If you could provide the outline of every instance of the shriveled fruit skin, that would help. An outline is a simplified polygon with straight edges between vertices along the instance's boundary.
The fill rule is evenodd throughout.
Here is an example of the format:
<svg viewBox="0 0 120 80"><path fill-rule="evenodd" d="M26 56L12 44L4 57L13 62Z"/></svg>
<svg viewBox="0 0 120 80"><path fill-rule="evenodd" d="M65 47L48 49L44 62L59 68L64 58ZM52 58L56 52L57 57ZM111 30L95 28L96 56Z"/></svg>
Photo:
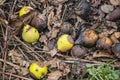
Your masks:
<svg viewBox="0 0 120 80"><path fill-rule="evenodd" d="M36 43L38 40L40 36L40 35L37 29L33 27L32 27L29 25L25 25L22 32L22 38L25 42L30 43Z"/></svg>
<svg viewBox="0 0 120 80"><path fill-rule="evenodd" d="M81 34L75 42L75 44L79 44L87 47L91 47L95 44L98 39L98 35L96 34L94 30L87 30Z"/></svg>
<svg viewBox="0 0 120 80"><path fill-rule="evenodd" d="M104 38L100 38L97 42L96 47L100 49L110 49L113 43L111 39L108 37L102 37Z"/></svg>
<svg viewBox="0 0 120 80"><path fill-rule="evenodd" d="M120 8L119 7L117 8L112 12L110 13L106 16L106 19L111 21L115 21L119 19L120 19Z"/></svg>
<svg viewBox="0 0 120 80"><path fill-rule="evenodd" d="M120 59L120 43L117 43L113 45L112 50L112 51L115 55L117 57Z"/></svg>
<svg viewBox="0 0 120 80"><path fill-rule="evenodd" d="M35 62L31 64L29 68L29 71L30 73L34 78L39 79L43 77L43 76L47 74L48 70L46 65L42 63L41 65L41 62Z"/></svg>
<svg viewBox="0 0 120 80"><path fill-rule="evenodd" d="M60 36L57 42L57 46L58 50L62 51L60 52L65 52L69 50L73 47L74 43L74 42L71 36L67 34L62 34L64 35Z"/></svg>
<svg viewBox="0 0 120 80"><path fill-rule="evenodd" d="M84 57L87 53L87 49L82 46L78 45L76 45L71 49L71 53L76 57Z"/></svg>
<svg viewBox="0 0 120 80"><path fill-rule="evenodd" d="M46 19L46 16L42 15L43 14L39 14L35 16L34 17L31 22L31 25L37 28L40 33L43 29L45 29L47 25Z"/></svg>
<svg viewBox="0 0 120 80"><path fill-rule="evenodd" d="M32 9L33 11L33 8L29 6L25 6L21 8L19 12L19 15L20 17L23 16L23 15L29 13Z"/></svg>

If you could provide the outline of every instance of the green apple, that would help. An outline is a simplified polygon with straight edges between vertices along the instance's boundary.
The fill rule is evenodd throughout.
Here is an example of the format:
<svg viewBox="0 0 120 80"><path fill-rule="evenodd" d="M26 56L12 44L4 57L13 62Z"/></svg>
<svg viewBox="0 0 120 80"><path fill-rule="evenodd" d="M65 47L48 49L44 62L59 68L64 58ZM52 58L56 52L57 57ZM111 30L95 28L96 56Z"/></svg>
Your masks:
<svg viewBox="0 0 120 80"><path fill-rule="evenodd" d="M22 38L25 42L30 43L36 43L38 40L40 36L40 35L37 29L29 25L25 25L23 28L22 34Z"/></svg>

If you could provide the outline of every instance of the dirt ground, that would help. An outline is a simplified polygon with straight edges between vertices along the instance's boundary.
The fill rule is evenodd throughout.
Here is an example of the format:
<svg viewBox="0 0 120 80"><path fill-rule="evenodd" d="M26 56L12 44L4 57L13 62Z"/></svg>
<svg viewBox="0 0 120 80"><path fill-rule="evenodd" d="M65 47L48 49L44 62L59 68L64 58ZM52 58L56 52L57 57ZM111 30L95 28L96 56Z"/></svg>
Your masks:
<svg viewBox="0 0 120 80"><path fill-rule="evenodd" d="M30 73L29 68L32 63L36 61L42 62L46 65L48 69L48 73L39 80L120 80L120 73L117 79L111 79L115 77L107 79L98 76L97 75L98 79L93 79L94 76L90 72L89 70L93 70L87 66L91 66L95 68L99 67L101 65L105 65L108 63L116 70L120 70L120 0L0 0L0 80L36 80ZM23 28L25 24L35 27L38 31L40 35L39 40L35 43L29 43L23 40L22 36ZM64 52L58 49L59 44L57 42L60 36L65 34L67 34L71 37L68 41L72 42L73 46L68 50ZM29 12L22 16L18 16L20 15L20 9L25 6L29 6L33 8ZM37 15L40 15L40 21L39 19ZM34 35L31 33L32 36L36 36ZM65 42L63 38L63 43ZM107 72L104 76L108 74ZM33 24L38 24L36 25Z"/></svg>

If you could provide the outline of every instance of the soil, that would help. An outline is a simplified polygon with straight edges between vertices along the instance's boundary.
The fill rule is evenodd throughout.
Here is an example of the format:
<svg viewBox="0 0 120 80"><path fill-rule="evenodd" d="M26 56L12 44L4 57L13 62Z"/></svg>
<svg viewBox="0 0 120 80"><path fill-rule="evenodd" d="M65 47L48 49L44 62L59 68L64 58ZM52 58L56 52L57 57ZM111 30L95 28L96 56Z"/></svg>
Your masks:
<svg viewBox="0 0 120 80"><path fill-rule="evenodd" d="M83 80L83 79L88 77L88 73L86 73L87 68L85 64L91 64L97 66L108 63L109 62L114 62L111 64L116 70L120 69L120 47L115 45L119 45L120 41L120 0L0 0L0 80L36 80L30 75L29 71L29 67L32 62L39 61L43 63L48 67L48 71L47 75L43 76L41 80ZM30 43L25 42L22 38L22 30L24 26L24 25L28 24L33 27L34 27L39 31L40 35L40 36L39 40L35 43L30 44ZM72 48L66 52L61 52L61 51L57 49L57 41L61 35L65 35L63 34L67 34L72 37L74 41L73 42L74 44L73 48L79 48L77 49L72 49ZM97 36L93 43L93 40L89 47L89 45L84 41L88 41L89 44L89 40L84 40L87 39L92 39L95 37L94 36L82 39L88 35L81 35L89 30L93 30ZM29 6L33 8L34 9L20 17L19 14L20 9L24 6ZM102 40L106 42L104 42L100 41L103 37L109 39L108 43L107 40ZM72 50L77 50L79 51L70 51ZM72 52L76 52L75 54ZM97 44L98 42L99 41L99 44ZM78 41L77 43L75 42Z"/></svg>

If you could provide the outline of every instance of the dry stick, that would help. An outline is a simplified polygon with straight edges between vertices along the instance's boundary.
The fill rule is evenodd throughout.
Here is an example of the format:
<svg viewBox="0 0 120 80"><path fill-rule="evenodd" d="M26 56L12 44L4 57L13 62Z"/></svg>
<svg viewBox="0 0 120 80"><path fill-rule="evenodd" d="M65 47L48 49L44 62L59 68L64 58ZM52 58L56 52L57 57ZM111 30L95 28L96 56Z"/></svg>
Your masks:
<svg viewBox="0 0 120 80"><path fill-rule="evenodd" d="M67 9L67 5L65 5L65 10L64 8L63 14L61 20L63 21L64 16Z"/></svg>
<svg viewBox="0 0 120 80"><path fill-rule="evenodd" d="M71 60L67 60L63 62L71 64L76 63L86 65L86 64L90 64L90 63L94 66L98 66L102 64L103 65L107 64L103 62L96 62L98 63L94 62L96 63L92 62L92 63L87 61L86 63L86 60L84 61L85 60L81 61L77 61ZM111 64L110 66L117 68L120 68L120 67L119 63L118 65L115 65Z"/></svg>
<svg viewBox="0 0 120 80"><path fill-rule="evenodd" d="M20 47L18 47L19 50L24 56L27 60L28 62L29 60L29 59L24 53Z"/></svg>
<svg viewBox="0 0 120 80"><path fill-rule="evenodd" d="M7 64L11 66L17 68L15 67L19 68L21 67L10 62L6 61L6 65ZM0 59L0 62L4 62L4 60L2 59Z"/></svg>
<svg viewBox="0 0 120 80"><path fill-rule="evenodd" d="M13 76L13 77L17 77L22 79L29 80L28 78L23 77L9 73L3 72L5 73L1 72L0 73ZM6 61L6 65L7 64L15 68L23 68L10 62ZM0 62L4 62L4 60L2 59L0 59Z"/></svg>
<svg viewBox="0 0 120 80"><path fill-rule="evenodd" d="M31 54L33 57L35 57L38 61L42 61L38 57L39 56L42 60L47 61L44 59L44 57L38 54L37 52L34 51L33 49L27 46L27 45L22 42L19 38L17 38L15 35L14 37L17 41L19 41L21 44L24 45L24 46L36 54L36 55L33 55ZM37 55L37 56L36 56Z"/></svg>
<svg viewBox="0 0 120 80"><path fill-rule="evenodd" d="M103 65L107 63L98 61L93 60L95 61L92 60L92 61L84 59L74 58L68 57L70 56L65 56L61 54L57 53L56 55L62 57L66 59L67 60L63 60L64 62L69 63L92 63L92 65L97 65L95 66L102 64L103 64ZM120 68L120 64L116 65L112 65L112 64L110 65L116 68Z"/></svg>
<svg viewBox="0 0 120 80"><path fill-rule="evenodd" d="M7 44L8 34L8 25L4 25L6 26L6 29L4 39L4 58L3 71L2 71L4 74L5 70L6 62L7 48ZM2 80L4 80L4 75L3 73L2 76Z"/></svg>
<svg viewBox="0 0 120 80"><path fill-rule="evenodd" d="M12 7L11 11L12 15L15 7L16 2L17 4L17 0L15 0Z"/></svg>
<svg viewBox="0 0 120 80"><path fill-rule="evenodd" d="M10 73L6 72L5 73L1 72L0 73L3 74L15 77L19 78L23 80L29 80L29 78L27 78L20 76Z"/></svg>
<svg viewBox="0 0 120 80"><path fill-rule="evenodd" d="M92 59L92 61L84 59L74 58L70 58L72 57L66 56L58 53L55 55L62 57L66 59L66 62L64 59L64 62L69 63L92 63L93 65L106 64L105 62L95 61L96 60L93 61ZM110 65L117 68L120 68L120 64L116 65Z"/></svg>

